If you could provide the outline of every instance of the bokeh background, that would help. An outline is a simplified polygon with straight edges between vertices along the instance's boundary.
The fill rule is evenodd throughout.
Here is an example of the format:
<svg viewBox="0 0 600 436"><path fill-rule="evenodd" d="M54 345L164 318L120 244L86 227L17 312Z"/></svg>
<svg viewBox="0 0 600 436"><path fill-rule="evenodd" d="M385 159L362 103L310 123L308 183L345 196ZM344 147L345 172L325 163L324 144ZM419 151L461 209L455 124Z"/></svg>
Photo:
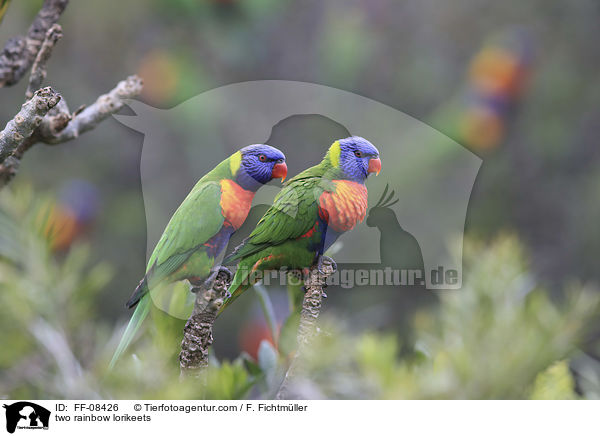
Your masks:
<svg viewBox="0 0 600 436"><path fill-rule="evenodd" d="M597 398L600 394L600 367L596 360L600 237L597 231L600 220L600 150L597 137L600 120L600 50L600 5L594 0L505 2L487 0L427 1L357 0L347 1L233 0L108 0L101 2L71 2L60 21L65 35L49 61L47 82L64 95L72 108L90 102L132 72L144 78L143 102L167 109L206 90L241 81L272 79L305 81L339 88L377 100L417 118L468 148L484 160L470 200L465 226L463 290L440 293L414 289L330 289L322 318L322 334L308 359L307 375L297 378L296 394L308 398ZM146 256L146 221L140 179L141 135L110 118L77 140L53 147L39 145L26 154L17 178L0 195L0 396L10 398L271 398L292 351L285 290L268 289L275 319L266 319L256 294L250 292L215 325L215 346L207 386L179 383L177 355L183 321L155 310L129 353L111 374L105 369L129 315L123 304L144 273ZM302 153L303 141L326 141L344 136L344 127L319 116L288 119L272 134L272 145L287 144L290 162L317 162L320 153ZM14 0L0 26L0 41L25 32L42 2ZM1 90L0 121L7 122L22 105L26 82ZM177 132L165 139L165 148L174 141L193 145L206 139ZM422 171L444 171L430 166Z"/></svg>

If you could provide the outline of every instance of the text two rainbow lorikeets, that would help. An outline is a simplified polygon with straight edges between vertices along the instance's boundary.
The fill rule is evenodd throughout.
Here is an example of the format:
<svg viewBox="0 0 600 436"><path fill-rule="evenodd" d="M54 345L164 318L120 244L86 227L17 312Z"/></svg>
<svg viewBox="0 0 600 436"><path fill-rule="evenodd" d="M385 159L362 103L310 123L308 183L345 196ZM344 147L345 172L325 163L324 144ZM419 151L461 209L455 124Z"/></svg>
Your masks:
<svg viewBox="0 0 600 436"><path fill-rule="evenodd" d="M258 144L245 147L226 159L199 180L171 218L153 252L149 260L145 275L126 305L130 308L137 306L111 362L111 368L130 343L149 311L151 303L149 292L158 285L187 279L193 286L203 285L213 279L217 272L214 268L215 260L226 247L232 234L242 225L248 215L255 192L263 185L274 178L286 179L287 171L284 154L280 150L267 145Z"/></svg>
<svg viewBox="0 0 600 436"><path fill-rule="evenodd" d="M354 136L334 142L320 163L302 172L288 181L247 239L227 258L225 262L239 260L238 268L229 289L231 296L224 302L221 311L252 285L251 275L257 271L275 270L284 267L291 269L305 269L323 260L323 254L341 234L352 229L364 219L367 209L367 192L365 182L370 173L379 173L381 166L378 149L364 138Z"/></svg>

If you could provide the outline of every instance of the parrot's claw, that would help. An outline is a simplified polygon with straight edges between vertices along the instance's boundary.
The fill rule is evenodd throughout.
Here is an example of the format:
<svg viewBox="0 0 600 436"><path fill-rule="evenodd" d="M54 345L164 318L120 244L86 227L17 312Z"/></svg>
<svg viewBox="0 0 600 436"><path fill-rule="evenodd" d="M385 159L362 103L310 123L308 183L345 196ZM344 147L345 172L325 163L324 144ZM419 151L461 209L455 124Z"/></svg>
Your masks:
<svg viewBox="0 0 600 436"><path fill-rule="evenodd" d="M224 299L228 299L232 296L228 289L233 279L233 273L227 268L221 265L218 270L217 279L217 286L215 286L216 290L220 290L221 294Z"/></svg>
<svg viewBox="0 0 600 436"><path fill-rule="evenodd" d="M325 274L328 275L337 271L337 265L335 261L331 258L327 256L321 254L318 258L318 262L317 264L318 270L321 274ZM332 270L331 272L325 271L326 266L330 266Z"/></svg>
<svg viewBox="0 0 600 436"><path fill-rule="evenodd" d="M228 268L224 266L220 266L217 272L217 275L222 274L226 276L225 281L225 282L229 284L233 279L233 274Z"/></svg>
<svg viewBox="0 0 600 436"><path fill-rule="evenodd" d="M206 290L213 289L216 283L215 283L218 279L226 288L233 278L233 274L227 267L221 266L217 269L211 270L211 272L207 279L201 284L201 287Z"/></svg>
<svg viewBox="0 0 600 436"><path fill-rule="evenodd" d="M219 270L211 270L211 272L207 279L203 282L202 287L207 290L212 289L216 278L219 272Z"/></svg>

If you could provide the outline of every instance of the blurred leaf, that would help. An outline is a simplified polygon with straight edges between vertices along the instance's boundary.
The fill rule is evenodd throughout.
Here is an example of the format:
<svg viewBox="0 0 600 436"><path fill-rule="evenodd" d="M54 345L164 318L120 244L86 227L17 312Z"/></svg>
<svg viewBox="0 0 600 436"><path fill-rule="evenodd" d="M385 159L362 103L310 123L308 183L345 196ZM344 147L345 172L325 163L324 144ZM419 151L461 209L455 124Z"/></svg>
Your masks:
<svg viewBox="0 0 600 436"><path fill-rule="evenodd" d="M264 375L262 369L252 357L246 352L242 352L240 355L245 367L249 374L255 377L260 377Z"/></svg>
<svg viewBox="0 0 600 436"><path fill-rule="evenodd" d="M267 340L263 340L260 344L258 354L258 362L259 366L262 370L267 376L271 376L277 368L277 364L278 356L277 352L271 343Z"/></svg>
<svg viewBox="0 0 600 436"><path fill-rule="evenodd" d="M530 398L536 400L563 400L576 399L577 396L574 390L575 384L567 362L563 360L555 363L536 377Z"/></svg>
<svg viewBox="0 0 600 436"><path fill-rule="evenodd" d="M207 383L205 392L207 399L221 399L225 400L236 399L241 399L245 397L251 388L254 382L248 375L241 360L237 360L233 363L223 362L219 368L209 368L206 379Z"/></svg>

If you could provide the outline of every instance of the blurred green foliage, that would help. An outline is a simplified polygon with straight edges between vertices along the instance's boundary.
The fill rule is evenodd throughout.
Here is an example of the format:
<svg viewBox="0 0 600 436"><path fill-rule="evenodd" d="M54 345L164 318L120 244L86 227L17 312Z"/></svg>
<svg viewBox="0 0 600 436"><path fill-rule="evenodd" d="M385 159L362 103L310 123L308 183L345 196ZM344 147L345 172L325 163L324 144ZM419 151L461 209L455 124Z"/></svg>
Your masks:
<svg viewBox="0 0 600 436"><path fill-rule="evenodd" d="M598 312L600 300L593 290L569 290L567 300L557 306L537 284L529 271L522 248L515 237L506 236L497 239L490 248L472 241L466 244L467 281L461 290L441 292L441 306L434 312L421 312L416 318L417 352L405 360L397 357L402 346L393 335L374 332L351 338L342 333L339 320L324 329L330 333L323 336L308 358L307 377L296 387L301 392L311 392L322 397L365 398L500 399L529 397L535 383L535 397L560 397L566 399L574 397L573 383L563 362L564 372L559 367L543 372L557 361L571 356L582 339L591 319Z"/></svg>
<svg viewBox="0 0 600 436"><path fill-rule="evenodd" d="M0 343L4 344L0 358L0 367L3 375L0 381L0 393L22 398L38 395L57 397L64 396L74 397L94 395L95 381L85 379L83 366L98 364L95 359L104 346L111 327L103 324L97 325L95 306L98 293L106 287L112 277L112 268L105 262L89 264L90 245L75 243L66 253L56 254L51 250L57 224L53 219L57 205L50 196L36 194L30 186L12 190L5 190L0 197Z"/></svg>
<svg viewBox="0 0 600 436"><path fill-rule="evenodd" d="M568 364L600 306L599 294L575 286L560 303L553 302L532 276L525 251L516 237L505 234L490 245L470 240L465 246L466 282L461 290L440 292L440 306L418 312L414 322L416 346L409 354L402 354L403 345L394 333L381 331L351 332L350 322L325 313L321 319L321 332L303 357L304 366L291 385L292 394L310 398L523 398L568 399L596 395L592 392L577 392ZM107 372L107 363L121 331L111 332L111 325L94 315L99 292L110 281L111 269L106 263L92 264L88 261L89 245L84 242L74 244L65 252L53 252L52 211L58 206L50 196L35 194L31 188L6 189L0 196L0 338L2 342L0 392L4 397L39 398L199 398L210 399L273 398L291 358L290 333L280 334L281 345L276 348L267 341L261 342L256 361L245 352L231 362L212 356L209 370L200 381L180 383L177 356L183 322L156 311L144 334L112 373Z"/></svg>

